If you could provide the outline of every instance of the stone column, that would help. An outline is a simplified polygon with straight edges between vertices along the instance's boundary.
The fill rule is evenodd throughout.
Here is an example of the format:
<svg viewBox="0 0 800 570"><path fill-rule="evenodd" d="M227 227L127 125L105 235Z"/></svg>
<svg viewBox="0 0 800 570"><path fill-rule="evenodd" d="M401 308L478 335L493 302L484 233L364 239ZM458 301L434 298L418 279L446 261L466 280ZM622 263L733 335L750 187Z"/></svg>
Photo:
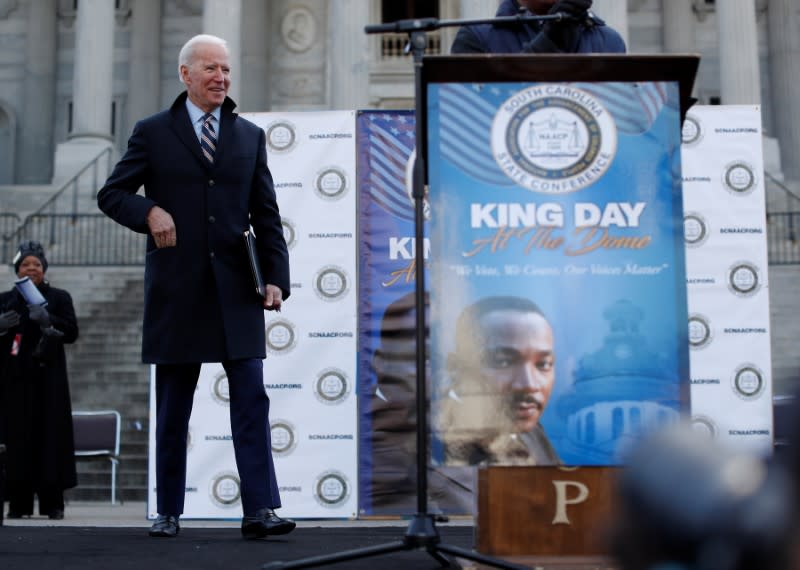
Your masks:
<svg viewBox="0 0 800 570"><path fill-rule="evenodd" d="M231 85L228 94L238 104L241 91L241 83L243 79L241 60L242 7L242 0L204 0L202 29L204 33L211 34L222 38L227 42L229 57L229 62L231 66Z"/></svg>
<svg viewBox="0 0 800 570"><path fill-rule="evenodd" d="M760 104L760 80L756 21L755 0L726 0L716 3L719 33L719 43L721 86L721 102L726 105L737 104Z"/></svg>
<svg viewBox="0 0 800 570"><path fill-rule="evenodd" d="M616 30L621 35L625 42L629 53L632 47L629 45L628 22L628 0L594 0L592 10L594 12L610 26Z"/></svg>
<svg viewBox="0 0 800 570"><path fill-rule="evenodd" d="M369 74L370 46L369 37L364 32L364 27L370 23L369 11L362 0L329 0L328 13L328 50L327 59L329 68L328 79L329 107L333 109L364 109L369 103Z"/></svg>
<svg viewBox="0 0 800 570"><path fill-rule="evenodd" d="M800 77L800 37L798 33L800 26L800 13L795 0L770 0L768 7L770 82L772 97L772 111L775 134L780 141L782 169L787 178L800 184L800 105L797 98L797 82Z"/></svg>
<svg viewBox="0 0 800 570"><path fill-rule="evenodd" d="M663 26L663 37L664 51L668 53L693 53L695 49L695 17L693 13L691 0L662 0Z"/></svg>
<svg viewBox="0 0 800 570"><path fill-rule="evenodd" d="M127 127L129 131L137 121L159 111L160 107L161 70L160 66L161 44L161 0L129 0L131 11L131 29L130 66L127 108Z"/></svg>
<svg viewBox="0 0 800 570"><path fill-rule="evenodd" d="M21 184L49 183L52 175L53 157L53 129L55 109L56 75L57 6L55 0L31 0L28 4L28 15L26 27L26 46L24 92L21 121L20 137L16 163L16 183Z"/></svg>
<svg viewBox="0 0 800 570"><path fill-rule="evenodd" d="M270 109L270 62L269 43L270 33L269 4L263 0L242 0L241 74L237 74L241 84L239 107L238 111L243 112L247 111L252 112L266 111Z"/></svg>
<svg viewBox="0 0 800 570"><path fill-rule="evenodd" d="M74 64L73 110L73 128L69 138L102 138L111 140L112 83L115 19L114 2L106 0L79 0L77 12Z"/></svg>

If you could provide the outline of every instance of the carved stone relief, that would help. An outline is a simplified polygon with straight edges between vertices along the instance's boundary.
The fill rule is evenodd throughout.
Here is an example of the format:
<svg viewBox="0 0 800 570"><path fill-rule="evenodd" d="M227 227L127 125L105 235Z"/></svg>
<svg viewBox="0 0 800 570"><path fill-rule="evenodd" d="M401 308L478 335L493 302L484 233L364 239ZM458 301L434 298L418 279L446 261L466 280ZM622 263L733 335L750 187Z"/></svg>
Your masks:
<svg viewBox="0 0 800 570"><path fill-rule="evenodd" d="M315 42L317 34L317 25L313 14L311 10L304 6L294 6L287 11L281 22L281 37L285 45L292 51L297 53L301 53L309 50Z"/></svg>

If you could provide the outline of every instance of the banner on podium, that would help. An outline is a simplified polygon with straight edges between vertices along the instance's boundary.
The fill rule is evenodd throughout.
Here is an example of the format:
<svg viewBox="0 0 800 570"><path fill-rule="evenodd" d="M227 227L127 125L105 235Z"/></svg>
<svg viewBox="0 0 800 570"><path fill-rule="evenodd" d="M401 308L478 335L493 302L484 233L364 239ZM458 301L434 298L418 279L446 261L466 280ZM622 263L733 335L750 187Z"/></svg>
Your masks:
<svg viewBox="0 0 800 570"><path fill-rule="evenodd" d="M680 174L680 120L677 83L496 83L472 84L441 83L428 85L428 150L431 210L431 349L434 462L452 466L478 464L533 464L616 465L624 462L626 448L648 430L675 421L686 402L688 377L687 311Z"/></svg>

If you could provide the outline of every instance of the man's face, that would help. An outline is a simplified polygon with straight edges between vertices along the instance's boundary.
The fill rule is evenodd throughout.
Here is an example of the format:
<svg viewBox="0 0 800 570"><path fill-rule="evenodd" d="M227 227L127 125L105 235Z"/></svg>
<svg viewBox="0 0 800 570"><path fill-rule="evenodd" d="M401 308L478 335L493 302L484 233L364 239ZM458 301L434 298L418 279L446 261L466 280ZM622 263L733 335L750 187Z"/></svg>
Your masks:
<svg viewBox="0 0 800 570"><path fill-rule="evenodd" d="M528 432L536 426L549 400L555 377L554 368L555 360L553 334L549 323L540 314L511 310L498 310L486 314L479 320L484 346L480 364L480 379L484 386L497 390L515 432Z"/></svg>
<svg viewBox="0 0 800 570"><path fill-rule="evenodd" d="M214 44L200 44L194 51L194 55L188 66L183 64L180 69L182 79L187 88L189 99L203 111L210 112L221 105L224 101L230 86L230 69L227 50L222 46Z"/></svg>

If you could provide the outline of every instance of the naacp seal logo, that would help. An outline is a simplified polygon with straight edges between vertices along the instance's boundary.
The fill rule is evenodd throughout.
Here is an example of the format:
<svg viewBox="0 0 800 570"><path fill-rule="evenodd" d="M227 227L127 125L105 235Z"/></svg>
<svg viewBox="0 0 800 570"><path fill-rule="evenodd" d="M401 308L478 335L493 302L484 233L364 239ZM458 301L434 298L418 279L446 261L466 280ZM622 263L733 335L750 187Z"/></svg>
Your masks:
<svg viewBox="0 0 800 570"><path fill-rule="evenodd" d="M281 218L281 223L282 225L284 238L287 246L287 249L291 250L295 246L297 242L297 234L295 224L290 220L286 218Z"/></svg>
<svg viewBox="0 0 800 570"><path fill-rule="evenodd" d="M323 198L329 200L336 200L344 196L348 188L347 178L343 170L337 167L328 167L318 173L314 183L314 187L318 195Z"/></svg>
<svg viewBox="0 0 800 570"><path fill-rule="evenodd" d="M709 417L702 415L694 415L691 420L691 426L694 431L700 434L711 437L716 437L718 430L715 422Z"/></svg>
<svg viewBox="0 0 800 570"><path fill-rule="evenodd" d="M749 165L743 162L735 162L726 167L723 177L723 182L726 188L735 194L742 195L750 193L756 187L756 178L754 169Z"/></svg>
<svg viewBox="0 0 800 570"><path fill-rule="evenodd" d="M318 376L314 388L314 393L318 400L326 404L333 405L341 403L346 399L350 392L350 383L346 374L341 370L334 368L330 368L323 370Z"/></svg>
<svg viewBox="0 0 800 570"><path fill-rule="evenodd" d="M738 262L731 267L728 274L728 288L736 295L745 297L754 295L760 288L759 270L755 265L749 262Z"/></svg>
<svg viewBox="0 0 800 570"><path fill-rule="evenodd" d="M287 320L280 319L269 324L266 329L266 341L267 349L270 353L283 355L289 352L295 347L297 338L294 325Z"/></svg>
<svg viewBox="0 0 800 570"><path fill-rule="evenodd" d="M349 280L345 271L341 268L334 266L327 266L319 270L314 279L314 289L318 296L324 300L329 301L334 301L343 297L347 292L349 288Z"/></svg>
<svg viewBox="0 0 800 570"><path fill-rule="evenodd" d="M708 318L699 314L691 314L688 320L688 333L689 345L691 349L698 349L706 347L712 341L712 330Z"/></svg>
<svg viewBox="0 0 800 570"><path fill-rule="evenodd" d="M285 420L277 420L272 422L270 427L271 439L271 448L273 453L284 456L291 454L294 450L297 444L296 430L292 424Z"/></svg>
<svg viewBox="0 0 800 570"><path fill-rule="evenodd" d="M709 230L708 225L704 217L697 213L691 212L684 215L684 234L685 244L690 247L698 247L706 241L709 235Z"/></svg>
<svg viewBox="0 0 800 570"><path fill-rule="evenodd" d="M213 503L222 508L232 508L237 506L240 502L241 493L240 488L240 481L237 475L231 472L223 472L213 477L210 484L209 494Z"/></svg>
<svg viewBox="0 0 800 570"><path fill-rule="evenodd" d="M687 115L684 121L681 134L682 142L683 146L693 146L702 140L703 132L701 125L698 119L690 115Z"/></svg>
<svg viewBox="0 0 800 570"><path fill-rule="evenodd" d="M296 146L297 142L296 129L294 125L288 121L280 120L270 124L265 131L266 135L267 144L270 149L277 153L283 153L288 152Z"/></svg>
<svg viewBox="0 0 800 570"><path fill-rule="evenodd" d="M214 375L211 385L211 394L214 401L222 405L228 406L230 402L229 387L226 372L223 370Z"/></svg>
<svg viewBox="0 0 800 570"><path fill-rule="evenodd" d="M317 479L314 486L314 494L315 498L320 505L330 508L335 508L341 506L348 498L350 494L350 487L347 477L343 474L337 471L328 471L321 474Z"/></svg>
<svg viewBox="0 0 800 570"><path fill-rule="evenodd" d="M574 87L556 84L535 86L516 93L502 104L494 118L491 134L493 155L503 172L517 184L530 190L548 194L558 194L576 191L591 185L603 176L613 161L617 148L617 131L613 118L605 107L589 93Z"/></svg>
<svg viewBox="0 0 800 570"><path fill-rule="evenodd" d="M748 363L737 367L732 377L732 387L737 396L743 399L748 400L758 399L764 391L765 385L763 372L753 364Z"/></svg>

